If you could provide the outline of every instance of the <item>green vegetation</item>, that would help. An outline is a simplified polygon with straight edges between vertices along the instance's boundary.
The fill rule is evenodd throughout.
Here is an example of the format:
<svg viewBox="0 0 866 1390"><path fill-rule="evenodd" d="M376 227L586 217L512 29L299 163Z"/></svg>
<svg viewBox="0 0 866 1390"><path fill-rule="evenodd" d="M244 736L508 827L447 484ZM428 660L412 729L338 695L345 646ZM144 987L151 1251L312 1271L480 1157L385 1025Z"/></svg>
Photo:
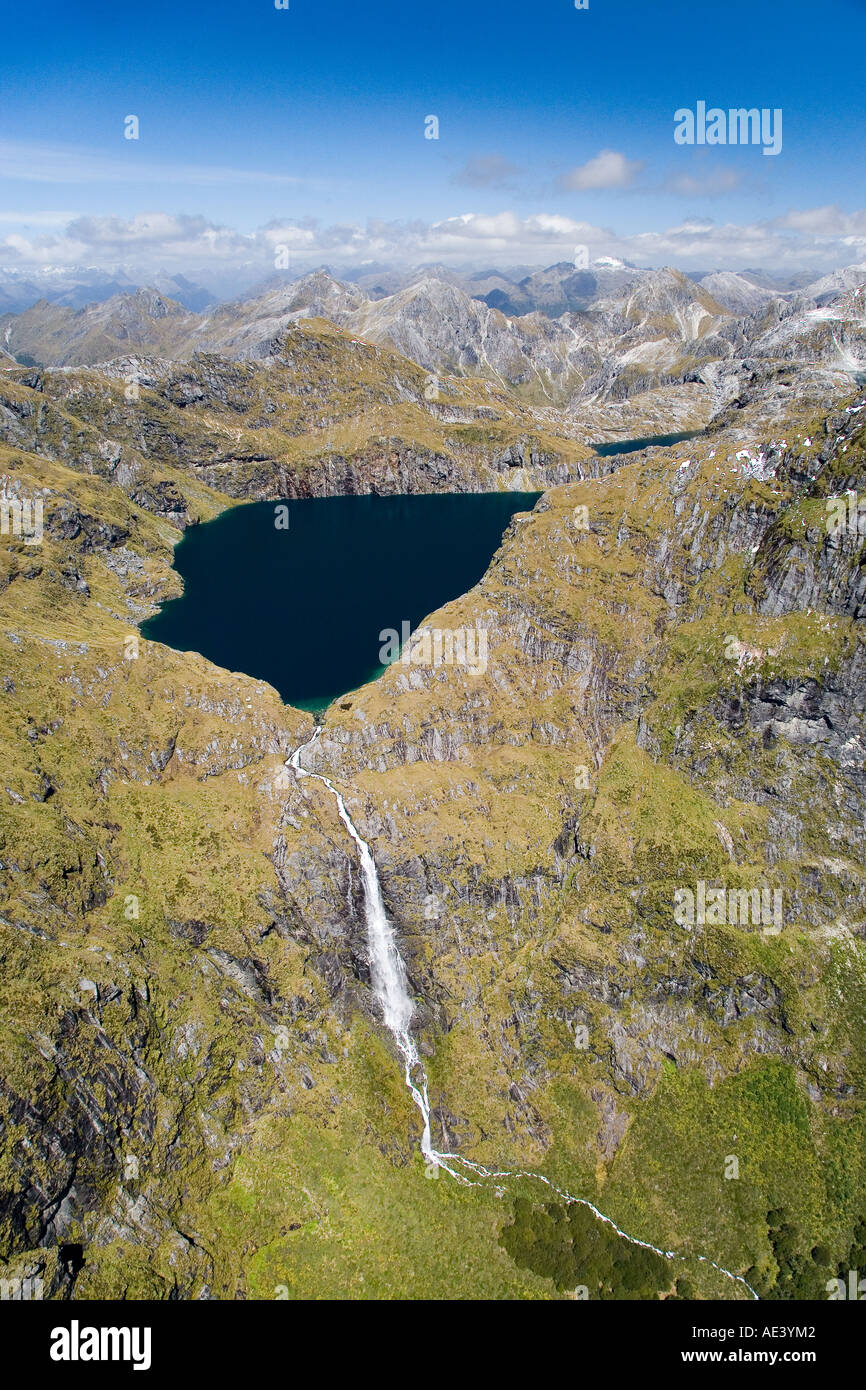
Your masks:
<svg viewBox="0 0 866 1390"><path fill-rule="evenodd" d="M587 1207L579 1203L561 1204L551 1202L535 1208L527 1199L517 1198L513 1206L513 1223L504 1228L500 1240L516 1264L553 1281L560 1292L584 1287L583 1297L628 1300L658 1297L676 1284L669 1261L656 1253L628 1242L595 1216ZM693 1287L683 1279L683 1288L676 1288L682 1298Z"/></svg>
<svg viewBox="0 0 866 1390"><path fill-rule="evenodd" d="M558 1297L584 1284L593 1298L748 1297L698 1255L745 1276L768 1297L818 1297L835 1269L864 1268L866 964L864 949L858 626L842 611L850 573L836 564L831 601L822 540L802 542L807 505L781 469L774 486L745 479L717 437L715 458L678 449L635 457L614 474L550 490L530 518L515 521L481 585L442 611L440 626L480 623L490 631L488 674L390 671L329 709L319 755L373 849L418 1003L415 1028L429 1077L435 1144L500 1169L536 1171L609 1214L624 1231L683 1257L671 1262L623 1241L579 1204L539 1200L539 1184L522 1177L470 1186L427 1176L418 1155L419 1119L370 998L354 849L324 788L277 778L313 722L260 682L142 640L135 660L125 650L141 618L178 584L169 564L180 522L277 488L343 449L369 482L405 441L478 477L487 418L446 424L420 403L423 372L306 324L289 344L298 361L268 368L198 361L174 375L175 399L146 387L136 408L98 372L43 373L42 392L5 372L0 393L14 417L0 472L50 492L42 547L5 537L0 574L0 867L2 1256L10 1262L55 1250L44 1212L74 1187L62 1234L86 1249L76 1297ZM701 879L738 888L770 882L785 892L781 934L724 923L688 932L673 921L674 892ZM544 435L488 383L460 381L452 399L497 410L489 446ZM820 597L800 609L782 580L811 564ZM208 395L179 404L183 388L209 377ZM810 699L836 701L830 716L812 715ZM743 661L725 654L729 634L744 645ZM771 535L754 550L753 534L775 516ZM575 507L586 505L591 530L575 528ZM296 391L300 362L315 389Z"/></svg>
<svg viewBox="0 0 866 1390"><path fill-rule="evenodd" d="M801 1232L791 1223L785 1210L780 1208L767 1213L768 1237L777 1271L774 1282L761 1278L759 1270L754 1272L760 1297L771 1300L816 1300L826 1297L826 1283L831 1274L831 1256L828 1246L822 1243L814 1245L808 1253L804 1252Z"/></svg>

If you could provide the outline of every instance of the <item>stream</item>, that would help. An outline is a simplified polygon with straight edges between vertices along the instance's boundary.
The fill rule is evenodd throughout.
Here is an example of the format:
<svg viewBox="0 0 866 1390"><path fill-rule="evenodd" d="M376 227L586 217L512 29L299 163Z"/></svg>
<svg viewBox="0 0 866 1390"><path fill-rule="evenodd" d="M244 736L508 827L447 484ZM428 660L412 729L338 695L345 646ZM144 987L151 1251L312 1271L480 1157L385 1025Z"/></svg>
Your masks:
<svg viewBox="0 0 866 1390"><path fill-rule="evenodd" d="M625 1231L587 1199L574 1196L556 1185L543 1174L521 1170L493 1170L457 1154L437 1152L432 1146L427 1075L410 1030L414 1007L408 988L408 975L397 944L395 931L387 916L377 870L371 850L354 825L339 789L327 776L301 767L300 756L317 742L324 726L318 724L311 738L297 748L285 764L300 778L310 777L324 784L335 799L339 815L358 851L362 873L364 912L374 994L382 1010L384 1024L391 1034L403 1060L406 1085L423 1121L420 1148L428 1167L441 1168L464 1185L480 1185L492 1180L499 1195L503 1193L502 1179L531 1179L545 1184L568 1204L576 1203L584 1206L630 1244L647 1249L669 1260L695 1260L709 1265L727 1278L744 1286L754 1300L760 1297L743 1277L726 1269L707 1256L682 1254L662 1249Z"/></svg>

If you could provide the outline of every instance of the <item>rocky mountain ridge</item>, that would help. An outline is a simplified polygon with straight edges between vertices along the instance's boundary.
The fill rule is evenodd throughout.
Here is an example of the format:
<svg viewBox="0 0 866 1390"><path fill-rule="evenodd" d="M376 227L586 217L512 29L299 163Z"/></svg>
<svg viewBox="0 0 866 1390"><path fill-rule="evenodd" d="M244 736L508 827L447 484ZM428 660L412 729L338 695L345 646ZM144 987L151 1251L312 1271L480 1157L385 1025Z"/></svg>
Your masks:
<svg viewBox="0 0 866 1390"><path fill-rule="evenodd" d="M46 536L39 548L5 535L0 580L3 769L0 840L3 1037L0 1100L0 1226L6 1277L37 1272L52 1297L387 1296L555 1296L550 1281L515 1264L497 1238L508 1213L493 1191L428 1180L417 1152L417 1119L373 1002L355 850L324 788L287 776L283 762L313 726L261 682L139 638L136 624L178 588L170 553L184 526L245 498L541 483L547 491L532 513L516 517L481 583L428 622L486 629L491 654L485 673L399 664L328 710L315 766L334 778L373 852L410 973L439 1146L497 1166L534 1169L597 1201L626 1229L743 1272L771 1298L785 1287L770 1214L788 1211L802 1289L846 1259L863 1208L864 954L864 541L857 524L830 529L828 502L866 491L865 404L821 359L848 319L814 318L815 362L799 364L782 310L760 319L774 354L711 359L699 389L714 400L715 424L700 438L602 460L580 444L574 419L479 376L442 376L432 401L425 369L305 314L279 333L264 358L126 356L101 369L8 367L0 377L0 472L21 492L45 496ZM639 346L654 314L733 346L732 329L704 293L662 278L618 302L619 333ZM675 893L698 885L782 891L782 929L709 919L689 932L674 920ZM694 1258L688 1270L701 1297L738 1294ZM57 1256L65 1243L81 1244L85 1264L73 1275ZM158 323L153 303L125 321ZM173 335L185 311L163 314ZM724 1180L731 1153L741 1178Z"/></svg>
<svg viewBox="0 0 866 1390"><path fill-rule="evenodd" d="M519 391L529 404L563 406L571 414L671 386L682 389L725 367L742 372L750 359L800 358L825 370L828 387L865 368L863 296L855 291L866 281L866 271L852 267L795 292L778 295L742 277L716 273L698 283L671 269L624 274L615 270L594 278L594 291L584 310L567 309L554 319L537 310L510 316L445 279L424 275L392 293L375 298L320 271L270 289L255 298L216 307L201 316L153 291L142 290L76 311L41 302L21 315L0 318L0 338L17 360L43 366L88 366L130 354L185 360L205 351L235 360L271 360L288 327L306 318L323 318L359 338L395 350L431 372L485 377ZM727 304L712 298L714 286Z"/></svg>

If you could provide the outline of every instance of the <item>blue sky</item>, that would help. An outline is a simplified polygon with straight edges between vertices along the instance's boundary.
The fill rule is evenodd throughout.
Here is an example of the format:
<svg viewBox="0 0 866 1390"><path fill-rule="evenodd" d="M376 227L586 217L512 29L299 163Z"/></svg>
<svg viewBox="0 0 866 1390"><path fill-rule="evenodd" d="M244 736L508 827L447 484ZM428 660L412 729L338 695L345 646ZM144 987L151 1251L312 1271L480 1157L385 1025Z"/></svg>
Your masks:
<svg viewBox="0 0 866 1390"><path fill-rule="evenodd" d="M586 11L572 1L408 0L292 0L286 12L266 0L149 0L143 5L47 2L37 12L19 6L4 19L4 78L0 95L0 263L147 261L194 265L270 257L281 225L294 260L432 259L544 263L582 239L595 254L621 254L645 263L698 259L701 265L857 261L866 255L863 177L866 126L855 68L866 45L866 0L735 0L703 7L680 0L590 0ZM719 107L782 108L783 150L766 157L759 146L682 147L673 142L673 111L700 101ZM123 139L123 120L130 113L140 118L140 140ZM439 140L424 140L424 117L439 118Z"/></svg>

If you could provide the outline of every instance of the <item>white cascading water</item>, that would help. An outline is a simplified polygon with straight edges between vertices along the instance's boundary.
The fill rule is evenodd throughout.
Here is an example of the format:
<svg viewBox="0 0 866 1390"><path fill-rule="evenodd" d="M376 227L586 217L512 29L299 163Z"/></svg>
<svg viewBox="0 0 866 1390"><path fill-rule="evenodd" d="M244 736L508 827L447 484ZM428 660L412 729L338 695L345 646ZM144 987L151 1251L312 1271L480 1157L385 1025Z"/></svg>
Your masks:
<svg viewBox="0 0 866 1390"><path fill-rule="evenodd" d="M366 928L373 988L383 1013L383 1019L403 1059L406 1085L423 1119L421 1150L427 1163L443 1169L461 1183L480 1186L485 1179L492 1179L500 1191L498 1179L526 1178L543 1182L566 1202L584 1206L630 1244L648 1249L670 1260L691 1258L709 1265L731 1280L743 1285L754 1299L760 1297L746 1280L703 1255L686 1256L674 1251L665 1251L624 1231L587 1199L574 1196L554 1184L542 1174L521 1170L492 1170L457 1154L438 1152L432 1148L427 1076L410 1031L414 1007L409 994L406 968L397 947L394 930L387 916L373 854L351 820L340 791L327 776L309 771L300 765L301 754L318 740L324 726L318 725L309 740L297 748L286 763L299 777L310 777L323 783L335 798L340 817L358 849L361 864ZM463 1165L467 1173L459 1172L451 1164Z"/></svg>
<svg viewBox="0 0 866 1390"><path fill-rule="evenodd" d="M409 993L406 969L396 944L393 928L387 917L374 859L368 845L360 835L350 817L340 792L330 779L322 774L309 772L300 765L300 755L315 743L323 728L318 725L311 738L291 755L286 764L300 777L312 777L324 784L335 798L340 817L358 849L361 864L366 926L373 988L382 1010L384 1023L391 1033L404 1062L405 1082L423 1119L421 1151L427 1161L452 1171L432 1148L427 1078L409 1029L414 1009Z"/></svg>

